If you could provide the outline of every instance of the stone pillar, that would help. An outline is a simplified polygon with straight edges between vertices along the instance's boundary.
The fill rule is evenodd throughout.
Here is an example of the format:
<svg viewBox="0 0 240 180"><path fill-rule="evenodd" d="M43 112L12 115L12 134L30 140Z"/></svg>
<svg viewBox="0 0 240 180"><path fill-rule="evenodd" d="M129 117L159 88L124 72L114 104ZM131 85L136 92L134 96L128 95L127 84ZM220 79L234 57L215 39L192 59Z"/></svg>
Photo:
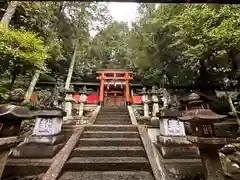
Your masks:
<svg viewBox="0 0 240 180"><path fill-rule="evenodd" d="M41 110L35 113L37 114L37 115L33 132L31 136L25 138L24 143L12 149L12 153L11 156L13 157L34 158L50 158L54 156L63 146L64 135L60 135L63 120L63 116L66 114L60 109L53 109L51 110ZM43 150L45 151L40 151Z"/></svg>
<svg viewBox="0 0 240 180"><path fill-rule="evenodd" d="M158 94L155 86L153 86L151 91L152 101L153 106L152 109L151 125L155 126L159 126L159 118L156 116L159 111L159 105Z"/></svg>
<svg viewBox="0 0 240 180"><path fill-rule="evenodd" d="M65 108L66 116L63 118L64 122L68 122L69 121L71 122L73 120L72 111L74 101L73 97L73 93L75 93L75 92L72 87L70 89L66 90L65 105L64 110Z"/></svg>
<svg viewBox="0 0 240 180"><path fill-rule="evenodd" d="M208 149L203 149L199 148L202 161L203 164L205 168L205 173L207 174L204 176L208 178L205 180L225 180L223 172L222 164L221 164L219 155L218 151L214 149L213 151L212 151Z"/></svg>
<svg viewBox="0 0 240 180"><path fill-rule="evenodd" d="M149 112L149 101L148 94L145 87L144 87L141 93L142 97L143 108L144 110L144 115L145 116L141 117L141 119L148 120L150 119Z"/></svg>
<svg viewBox="0 0 240 180"><path fill-rule="evenodd" d="M80 118L83 117L84 107L85 102L86 104L87 98L87 94L84 92L82 92L80 96L80 100L79 111L79 116Z"/></svg>

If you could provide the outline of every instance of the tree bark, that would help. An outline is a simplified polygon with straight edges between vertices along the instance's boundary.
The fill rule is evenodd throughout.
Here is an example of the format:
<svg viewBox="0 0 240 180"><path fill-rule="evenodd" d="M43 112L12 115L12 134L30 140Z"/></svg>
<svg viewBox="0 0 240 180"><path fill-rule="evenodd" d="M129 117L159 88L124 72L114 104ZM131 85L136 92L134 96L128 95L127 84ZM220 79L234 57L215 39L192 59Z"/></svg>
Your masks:
<svg viewBox="0 0 240 180"><path fill-rule="evenodd" d="M231 110L236 117L237 119L239 129L240 127L240 120L237 113L236 109L232 101L232 99L228 92L225 92L226 96L227 96L228 102L230 106Z"/></svg>
<svg viewBox="0 0 240 180"><path fill-rule="evenodd" d="M40 75L40 70L36 70L36 71L32 79L30 84L29 85L28 89L25 95L25 101L27 101L31 98L30 97L32 94L38 79Z"/></svg>
<svg viewBox="0 0 240 180"><path fill-rule="evenodd" d="M19 2L17 1L11 1L10 3L9 1L8 9L7 7L6 11L3 16L1 20L1 23L3 23L7 26L8 26L11 20L11 19L15 12Z"/></svg>
<svg viewBox="0 0 240 180"><path fill-rule="evenodd" d="M77 49L77 42L74 49L74 51L71 62L68 73L65 85L65 89L69 89L72 76L74 68L75 61L76 57Z"/></svg>

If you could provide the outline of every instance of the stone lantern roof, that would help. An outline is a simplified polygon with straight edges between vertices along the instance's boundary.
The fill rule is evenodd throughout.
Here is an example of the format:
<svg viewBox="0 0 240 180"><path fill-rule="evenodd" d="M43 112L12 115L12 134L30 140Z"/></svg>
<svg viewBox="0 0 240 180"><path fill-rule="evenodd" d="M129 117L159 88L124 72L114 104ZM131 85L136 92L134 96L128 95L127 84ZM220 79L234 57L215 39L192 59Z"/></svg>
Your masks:
<svg viewBox="0 0 240 180"><path fill-rule="evenodd" d="M9 120L18 120L29 119L33 117L34 115L28 108L23 106L9 105L4 105L0 107L0 123L3 123Z"/></svg>
<svg viewBox="0 0 240 180"><path fill-rule="evenodd" d="M170 109L163 109L161 112L157 113L157 117L162 118L177 118L181 117L182 113L182 112L174 108Z"/></svg>
<svg viewBox="0 0 240 180"><path fill-rule="evenodd" d="M188 100L188 105L192 105L191 109L184 111L181 117L179 117L180 120L185 121L193 122L202 121L206 122L207 121L213 121L224 118L227 116L225 115L221 115L217 114L211 110L209 109L205 109L201 107L201 103L203 103L203 101L198 94L194 93L193 93L189 95Z"/></svg>
<svg viewBox="0 0 240 180"><path fill-rule="evenodd" d="M193 121L197 122L195 121L213 121L224 118L227 116L225 115L221 115L217 114L212 111L208 109L195 109L191 110L188 110L182 114L182 117L179 117L180 120L185 121L189 121L189 122Z"/></svg>
<svg viewBox="0 0 240 180"><path fill-rule="evenodd" d="M66 94L71 94L75 93L75 91L73 87L71 85L70 88L66 89Z"/></svg>
<svg viewBox="0 0 240 180"><path fill-rule="evenodd" d="M179 102L183 104L187 104L191 99L191 96L193 96L193 97L197 95L199 96L200 100L208 101L212 101L216 99L217 98L213 95L208 95L204 93L197 91L195 91L195 92L182 97L182 98L179 99Z"/></svg>

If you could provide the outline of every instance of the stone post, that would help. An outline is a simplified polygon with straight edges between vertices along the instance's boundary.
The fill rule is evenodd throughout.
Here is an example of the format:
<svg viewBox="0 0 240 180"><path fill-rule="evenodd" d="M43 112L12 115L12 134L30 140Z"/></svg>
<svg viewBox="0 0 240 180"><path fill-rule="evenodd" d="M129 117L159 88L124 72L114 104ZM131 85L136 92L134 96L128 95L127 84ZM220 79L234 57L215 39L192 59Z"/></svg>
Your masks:
<svg viewBox="0 0 240 180"><path fill-rule="evenodd" d="M148 120L150 119L149 112L149 100L147 90L146 92L146 88L145 86L142 90L141 94L142 96L142 100L144 112L144 116L142 117L141 118L141 119Z"/></svg>
<svg viewBox="0 0 240 180"><path fill-rule="evenodd" d="M68 123L69 120L71 122L73 120L72 111L74 101L73 97L73 93L75 93L74 89L73 88L72 86L71 89L70 87L67 91L66 89L65 105L65 109L66 115L63 119L65 123L66 122Z"/></svg>
<svg viewBox="0 0 240 180"><path fill-rule="evenodd" d="M81 96L80 94L80 98L79 113L79 114L80 119L83 115L84 109L84 104L86 103L87 99L87 90L85 85L82 90L81 92L80 90Z"/></svg>
<svg viewBox="0 0 240 180"><path fill-rule="evenodd" d="M151 125L159 126L159 118L156 116L159 111L159 103L158 94L156 88L156 86L153 86L151 91L152 101L153 106L152 109Z"/></svg>

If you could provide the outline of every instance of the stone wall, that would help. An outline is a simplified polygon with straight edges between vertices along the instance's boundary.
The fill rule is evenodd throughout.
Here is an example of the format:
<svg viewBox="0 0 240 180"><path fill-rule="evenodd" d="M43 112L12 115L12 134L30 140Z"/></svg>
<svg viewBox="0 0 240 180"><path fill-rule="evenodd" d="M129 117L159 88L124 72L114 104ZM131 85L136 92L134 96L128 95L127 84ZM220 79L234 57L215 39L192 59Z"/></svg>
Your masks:
<svg viewBox="0 0 240 180"><path fill-rule="evenodd" d="M240 179L240 137L238 138L237 138L239 141L239 143L234 143L230 145L228 145L221 149L219 154L222 162L223 168L228 179L237 180L239 180Z"/></svg>

